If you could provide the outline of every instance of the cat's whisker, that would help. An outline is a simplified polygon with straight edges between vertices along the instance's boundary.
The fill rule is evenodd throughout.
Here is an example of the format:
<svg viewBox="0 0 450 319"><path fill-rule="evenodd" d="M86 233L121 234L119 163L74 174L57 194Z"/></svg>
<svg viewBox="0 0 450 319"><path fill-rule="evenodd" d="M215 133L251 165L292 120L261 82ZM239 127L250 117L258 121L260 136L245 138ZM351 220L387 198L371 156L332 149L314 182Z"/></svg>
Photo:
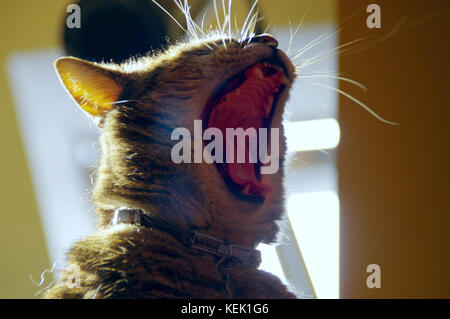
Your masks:
<svg viewBox="0 0 450 319"><path fill-rule="evenodd" d="M314 70L312 74L302 74L306 76L317 75L329 75L338 76L342 74L341 72L329 72L321 70L316 70L315 72Z"/></svg>
<svg viewBox="0 0 450 319"><path fill-rule="evenodd" d="M222 8L223 17L222 28L223 30L227 30L227 16L226 7L224 1L226 0L221 0Z"/></svg>
<svg viewBox="0 0 450 319"><path fill-rule="evenodd" d="M255 23L254 30L253 30L254 32L259 31L256 28L258 24L259 23L265 20L265 17L264 16L260 16L260 18L259 16ZM267 27L266 27L262 33L265 33L268 29ZM259 15L259 10L258 13ZM270 27L270 22L269 25Z"/></svg>
<svg viewBox="0 0 450 319"><path fill-rule="evenodd" d="M341 56L345 56L350 54L354 54L359 52L364 51L372 47L385 41L390 38L400 30L402 26L404 26L408 19L404 16L387 34L371 43L366 46L363 46L359 48L353 48L352 50L348 50L344 53L346 54L341 54Z"/></svg>
<svg viewBox="0 0 450 319"><path fill-rule="evenodd" d="M176 18L172 15L161 5L155 0L153 0L151 1L155 4L164 12L181 28L185 33L187 33L186 29L180 24Z"/></svg>
<svg viewBox="0 0 450 319"><path fill-rule="evenodd" d="M259 10L257 11L256 12L254 16L256 18L252 19L252 21L250 31L251 34L254 34L256 29L256 26L258 22L263 20L263 17L259 17Z"/></svg>
<svg viewBox="0 0 450 319"><path fill-rule="evenodd" d="M222 31L222 26L220 22L220 18L219 16L217 4L217 0L213 0L213 4L215 13L217 27L220 34L220 36L222 39L223 46L226 48L227 47L225 39L223 38L224 34L223 29Z"/></svg>
<svg viewBox="0 0 450 319"><path fill-rule="evenodd" d="M289 26L290 38L288 46L285 51L288 56L290 52L289 53L292 44L293 36L292 27L292 23L289 18L288 22Z"/></svg>
<svg viewBox="0 0 450 319"><path fill-rule="evenodd" d="M361 89L366 92L368 90L366 86L359 82L346 77L345 77L334 75L319 74L317 75L302 75L300 76L300 80L303 79L312 78L316 78L335 79L344 81L353 84Z"/></svg>
<svg viewBox="0 0 450 319"><path fill-rule="evenodd" d="M222 0L222 4L223 16L224 14L222 29L227 31L227 33L229 41L231 41L232 37L231 20L231 0L228 0L228 9L227 11L227 7L225 4L225 0Z"/></svg>
<svg viewBox="0 0 450 319"><path fill-rule="evenodd" d="M258 21L258 16L259 12L258 11L254 13L252 17L248 23L247 29L245 32L245 39L249 41L250 42L255 35L254 31L256 26L256 24L259 20Z"/></svg>
<svg viewBox="0 0 450 319"><path fill-rule="evenodd" d="M341 31L342 31L343 27L341 27L336 31L332 33L326 33L311 41L303 47L297 51L296 55L292 58L292 60L296 60L297 59L302 55L311 49L332 36L339 33ZM360 9L347 18L339 23L337 26L341 26L349 19L355 15L360 11ZM358 40L353 41L355 42L362 41L358 39ZM369 38L371 37L366 37ZM349 51L351 50L346 50Z"/></svg>
<svg viewBox="0 0 450 319"><path fill-rule="evenodd" d="M212 51L214 51L214 50L208 43L204 43L205 46Z"/></svg>
<svg viewBox="0 0 450 319"><path fill-rule="evenodd" d="M244 42L245 41L249 38L250 25L249 23L251 19L253 19L254 16L252 14L252 16L248 22L246 22L245 28L243 30L243 34L242 38Z"/></svg>
<svg viewBox="0 0 450 319"><path fill-rule="evenodd" d="M206 9L205 11L202 18L201 23L201 29L204 33L203 29L204 31L204 23L207 13L208 13Z"/></svg>
<svg viewBox="0 0 450 319"><path fill-rule="evenodd" d="M400 20L388 33L378 40L376 41L379 43L380 43L390 38L391 37L400 30L403 25L405 25L408 20L408 18L406 17L402 17Z"/></svg>
<svg viewBox="0 0 450 319"><path fill-rule="evenodd" d="M266 27L264 31L263 32L264 34L268 32L271 26L271 23L269 23Z"/></svg>
<svg viewBox="0 0 450 319"><path fill-rule="evenodd" d="M398 123L392 122L388 120L385 119L379 115L368 106L359 100L348 93L340 89L320 83L314 82L306 82L309 83L309 84L329 89L349 99L362 107L373 116L380 121L389 125L401 125Z"/></svg>
<svg viewBox="0 0 450 319"><path fill-rule="evenodd" d="M206 6L203 10L203 12L198 14L198 16L201 16L201 19L192 19L196 22L194 24L196 28L196 29L202 37L203 40L209 40L210 37L212 33L205 28L205 19L209 12L209 6ZM206 46L211 50L213 51L213 50L210 45Z"/></svg>
<svg viewBox="0 0 450 319"><path fill-rule="evenodd" d="M230 42L233 37L232 27L231 20L231 10L232 0L229 0L228 5L228 22L229 28Z"/></svg>
<svg viewBox="0 0 450 319"><path fill-rule="evenodd" d="M254 11L258 3L258 0L255 0L252 5L242 26L241 33L241 37L243 42L244 41L248 38L248 30L247 26L249 22L249 19L251 19L253 11Z"/></svg>
<svg viewBox="0 0 450 319"><path fill-rule="evenodd" d="M296 59L313 47L328 39L330 37L339 32L340 30L337 31L333 33L335 34L328 32L323 34L317 37L309 42L301 48L297 50L296 55L292 58L295 59Z"/></svg>
<svg viewBox="0 0 450 319"><path fill-rule="evenodd" d="M120 100L122 101L118 101L106 103L104 104L108 105L114 105L126 103L136 101L138 100Z"/></svg>
<svg viewBox="0 0 450 319"><path fill-rule="evenodd" d="M315 47L319 44L333 36L340 32L342 29L342 28L332 32L328 32L322 35L311 41L303 47L297 51L296 55L292 58L292 60L296 60L298 58L306 52Z"/></svg>
<svg viewBox="0 0 450 319"><path fill-rule="evenodd" d="M346 43L335 48L322 53L314 57L305 60L302 64L298 66L298 69L304 68L321 61L331 55L335 54L341 56L352 54L363 51L386 40L391 37L397 32L399 31L402 26L407 22L407 18L403 18L384 36L382 38L378 39L371 43L367 44L362 44L361 46L348 48L344 50L341 49L360 42L371 39L375 39L374 36L363 37ZM301 55L297 54L293 59L293 60L297 59Z"/></svg>
<svg viewBox="0 0 450 319"><path fill-rule="evenodd" d="M310 74L300 73L299 77L299 81L303 79L304 78L318 76L318 77L327 76L342 76L341 73L320 71L314 71L314 72ZM296 66L295 65L296 71L299 71L298 67Z"/></svg>
<svg viewBox="0 0 450 319"><path fill-rule="evenodd" d="M289 19L290 35L290 39L288 45L288 46L285 51L288 56L290 55L290 51L292 47L293 40L297 31L298 31L299 27L301 23L299 23L297 27L295 32L293 34L292 25L292 24L290 20Z"/></svg>
<svg viewBox="0 0 450 319"><path fill-rule="evenodd" d="M297 33L303 24L304 21L311 7L312 0L309 0L307 9L306 9L300 22L297 26L297 27L294 33L292 33L292 28L291 23L289 20L290 30L290 36L289 45L287 49L286 54L289 55L292 45L294 39Z"/></svg>
<svg viewBox="0 0 450 319"><path fill-rule="evenodd" d="M185 17L188 32L190 37L193 39L199 40L199 37L197 31L200 31L203 35L203 30L196 24L190 13L190 7L187 0L184 0L184 3L181 2L181 0L174 0L175 3L178 7L183 13Z"/></svg>
<svg viewBox="0 0 450 319"><path fill-rule="evenodd" d="M311 65L321 61L329 56L336 54L336 55L344 53L348 51L355 50L355 48L350 48L346 50L340 50L343 48L350 46L350 45L364 41L374 37L365 37L354 40L353 40L341 45L334 48L321 53L311 58L306 59L304 62L299 65L299 69L304 68Z"/></svg>
<svg viewBox="0 0 450 319"><path fill-rule="evenodd" d="M185 18L186 23L186 27L187 33L190 39L194 40L195 38L192 33L192 30L189 23L189 19L185 10L185 9L181 3L181 0L173 0L173 1L175 4L183 14Z"/></svg>

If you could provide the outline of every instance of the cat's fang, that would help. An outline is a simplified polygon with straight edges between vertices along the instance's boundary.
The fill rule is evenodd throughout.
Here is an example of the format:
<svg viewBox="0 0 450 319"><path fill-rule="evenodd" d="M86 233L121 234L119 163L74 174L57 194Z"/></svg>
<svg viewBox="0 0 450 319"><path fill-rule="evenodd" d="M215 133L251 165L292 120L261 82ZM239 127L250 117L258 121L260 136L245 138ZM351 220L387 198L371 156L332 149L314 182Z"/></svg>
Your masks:
<svg viewBox="0 0 450 319"><path fill-rule="evenodd" d="M266 117L269 117L273 106L274 98L272 94L265 103L264 106L264 108L266 112Z"/></svg>
<svg viewBox="0 0 450 319"><path fill-rule="evenodd" d="M290 87L291 83L288 78L287 78L285 74L283 74L280 79L281 83L289 87Z"/></svg>
<svg viewBox="0 0 450 319"><path fill-rule="evenodd" d="M264 77L264 75L261 69L259 68L253 68L252 71L252 76L253 74L256 78L263 79Z"/></svg>

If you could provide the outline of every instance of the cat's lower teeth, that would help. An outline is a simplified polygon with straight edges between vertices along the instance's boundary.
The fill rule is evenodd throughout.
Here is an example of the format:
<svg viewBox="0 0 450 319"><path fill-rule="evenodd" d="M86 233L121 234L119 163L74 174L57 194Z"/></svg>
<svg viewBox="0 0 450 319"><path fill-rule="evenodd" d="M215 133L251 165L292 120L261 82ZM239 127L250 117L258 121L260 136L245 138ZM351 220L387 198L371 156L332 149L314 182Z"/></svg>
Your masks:
<svg viewBox="0 0 450 319"><path fill-rule="evenodd" d="M227 128L241 128L245 130L249 128L253 128L258 132L260 128L266 127L270 122L273 111L275 98L283 85L289 85L289 81L281 68L264 62L256 65L244 71L245 80L236 88L227 92L222 98L218 99L218 103L214 105L208 120L208 128L217 128L221 130L224 137L223 142L226 150L237 146L231 146L230 141L225 138ZM245 156L246 163L237 163L237 158L234 159L235 163L219 164L219 169L232 184L243 194L251 196L264 197L271 192L271 188L267 185L262 184L259 180L259 165L249 162L250 157L248 147ZM235 156L236 158L236 149L234 149Z"/></svg>

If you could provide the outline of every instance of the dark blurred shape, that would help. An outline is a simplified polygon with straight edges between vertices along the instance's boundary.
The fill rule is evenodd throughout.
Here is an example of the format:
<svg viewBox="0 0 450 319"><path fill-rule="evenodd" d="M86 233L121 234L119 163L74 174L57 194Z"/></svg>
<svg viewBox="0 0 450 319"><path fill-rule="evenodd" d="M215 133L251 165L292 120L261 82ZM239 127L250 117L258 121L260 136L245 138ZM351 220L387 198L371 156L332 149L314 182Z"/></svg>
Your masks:
<svg viewBox="0 0 450 319"><path fill-rule="evenodd" d="M64 45L67 54L94 62L111 61L118 63L122 62L133 56L144 55L152 49L159 49L166 46L168 34L166 22L167 18L165 13L150 0L82 0L77 3L81 10L81 28L68 28L64 18ZM66 13L66 17L72 13Z"/></svg>

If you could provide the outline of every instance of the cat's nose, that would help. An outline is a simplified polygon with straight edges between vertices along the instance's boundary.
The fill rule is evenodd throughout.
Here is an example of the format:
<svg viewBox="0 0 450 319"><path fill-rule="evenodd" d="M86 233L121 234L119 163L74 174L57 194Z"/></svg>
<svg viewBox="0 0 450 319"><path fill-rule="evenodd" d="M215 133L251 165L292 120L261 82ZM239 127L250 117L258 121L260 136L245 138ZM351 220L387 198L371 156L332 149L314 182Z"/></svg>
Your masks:
<svg viewBox="0 0 450 319"><path fill-rule="evenodd" d="M271 35L266 33L264 34L258 35L251 38L248 42L249 43L261 43L273 48L277 48L278 46L278 41Z"/></svg>

